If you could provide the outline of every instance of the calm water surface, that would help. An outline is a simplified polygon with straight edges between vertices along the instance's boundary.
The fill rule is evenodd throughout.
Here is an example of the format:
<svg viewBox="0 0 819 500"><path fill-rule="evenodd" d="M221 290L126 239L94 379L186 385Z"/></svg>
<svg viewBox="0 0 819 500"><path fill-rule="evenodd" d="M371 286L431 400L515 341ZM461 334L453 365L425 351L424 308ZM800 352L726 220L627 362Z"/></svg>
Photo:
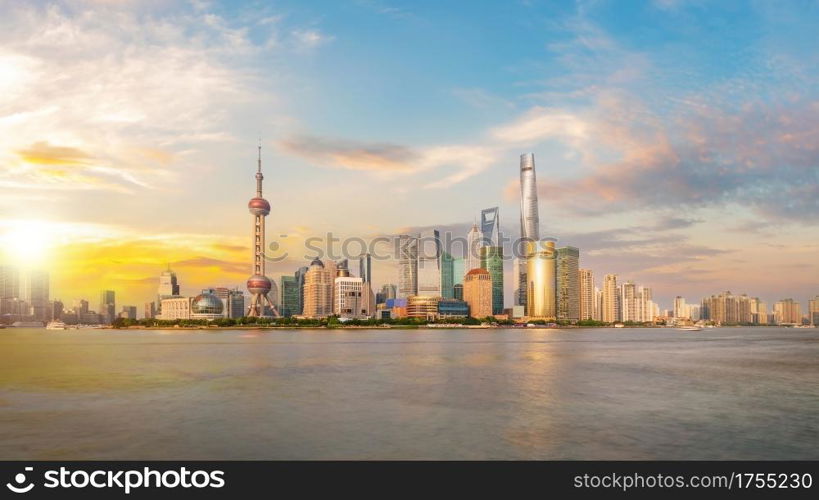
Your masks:
<svg viewBox="0 0 819 500"><path fill-rule="evenodd" d="M819 459L819 330L723 328L690 333L661 329L533 330L389 330L141 331L0 329L0 459Z"/></svg>

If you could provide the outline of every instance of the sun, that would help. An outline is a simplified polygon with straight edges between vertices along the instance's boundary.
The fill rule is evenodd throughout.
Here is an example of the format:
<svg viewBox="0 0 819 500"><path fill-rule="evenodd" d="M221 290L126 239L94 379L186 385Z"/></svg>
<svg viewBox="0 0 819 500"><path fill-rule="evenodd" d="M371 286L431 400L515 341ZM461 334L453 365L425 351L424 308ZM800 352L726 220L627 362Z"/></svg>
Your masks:
<svg viewBox="0 0 819 500"><path fill-rule="evenodd" d="M15 221L0 229L0 246L6 259L11 260L13 264L27 265L43 263L47 257L52 241L52 235L47 224L39 221Z"/></svg>

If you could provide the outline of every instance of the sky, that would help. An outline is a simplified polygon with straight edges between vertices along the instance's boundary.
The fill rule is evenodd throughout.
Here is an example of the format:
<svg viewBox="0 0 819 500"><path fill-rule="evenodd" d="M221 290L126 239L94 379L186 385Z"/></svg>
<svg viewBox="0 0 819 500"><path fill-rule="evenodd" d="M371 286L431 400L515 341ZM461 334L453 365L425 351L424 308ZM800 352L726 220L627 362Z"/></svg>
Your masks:
<svg viewBox="0 0 819 500"><path fill-rule="evenodd" d="M650 287L663 309L679 294L692 302L725 290L757 296L770 303L789 296L804 303L819 292L819 79L819 4L815 2L708 2L695 0L536 2L261 1L69 0L53 2L0 0L0 263L49 270L53 298L96 300L101 289L115 289L118 305L139 305L154 298L160 272L171 265L187 295L212 286L242 286L250 272L251 217L245 205L254 192L257 146L261 138L266 197L273 207L267 222L271 279L291 273L313 256L304 246L307 238L371 238L437 227L464 236L483 208L499 206L503 232L514 238L519 232L519 154L535 153L542 233L581 250L581 267L593 269L598 285L606 273ZM374 263L374 285L398 281L394 260ZM506 264L507 305L511 305L511 261Z"/></svg>

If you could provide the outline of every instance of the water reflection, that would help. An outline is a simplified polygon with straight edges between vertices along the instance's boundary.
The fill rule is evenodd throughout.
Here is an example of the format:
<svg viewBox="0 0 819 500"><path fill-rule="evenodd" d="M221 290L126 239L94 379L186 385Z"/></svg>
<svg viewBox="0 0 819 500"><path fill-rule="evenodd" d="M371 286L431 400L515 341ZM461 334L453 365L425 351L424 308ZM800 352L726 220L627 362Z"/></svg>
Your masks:
<svg viewBox="0 0 819 500"><path fill-rule="evenodd" d="M466 458L676 459L723 458L817 459L815 443L819 427L814 417L819 407L818 332L771 329L720 329L693 336L665 330L481 331L446 330L242 331L74 331L70 333L15 329L0 331L0 459L67 459Z"/></svg>

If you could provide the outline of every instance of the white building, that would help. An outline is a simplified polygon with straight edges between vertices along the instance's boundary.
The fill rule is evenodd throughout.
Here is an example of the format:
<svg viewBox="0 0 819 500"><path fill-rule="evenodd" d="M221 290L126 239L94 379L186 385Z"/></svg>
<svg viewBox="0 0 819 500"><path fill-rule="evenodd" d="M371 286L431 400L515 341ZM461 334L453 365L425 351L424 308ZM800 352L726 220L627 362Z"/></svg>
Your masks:
<svg viewBox="0 0 819 500"><path fill-rule="evenodd" d="M341 318L352 319L365 319L371 316L370 306L371 304L371 292L368 285L360 277L336 277L334 285L334 301L333 312Z"/></svg>
<svg viewBox="0 0 819 500"><path fill-rule="evenodd" d="M171 321L179 319L190 319L191 317L193 298L189 297L175 297L161 300L161 313L157 315L157 319L168 321Z"/></svg>

